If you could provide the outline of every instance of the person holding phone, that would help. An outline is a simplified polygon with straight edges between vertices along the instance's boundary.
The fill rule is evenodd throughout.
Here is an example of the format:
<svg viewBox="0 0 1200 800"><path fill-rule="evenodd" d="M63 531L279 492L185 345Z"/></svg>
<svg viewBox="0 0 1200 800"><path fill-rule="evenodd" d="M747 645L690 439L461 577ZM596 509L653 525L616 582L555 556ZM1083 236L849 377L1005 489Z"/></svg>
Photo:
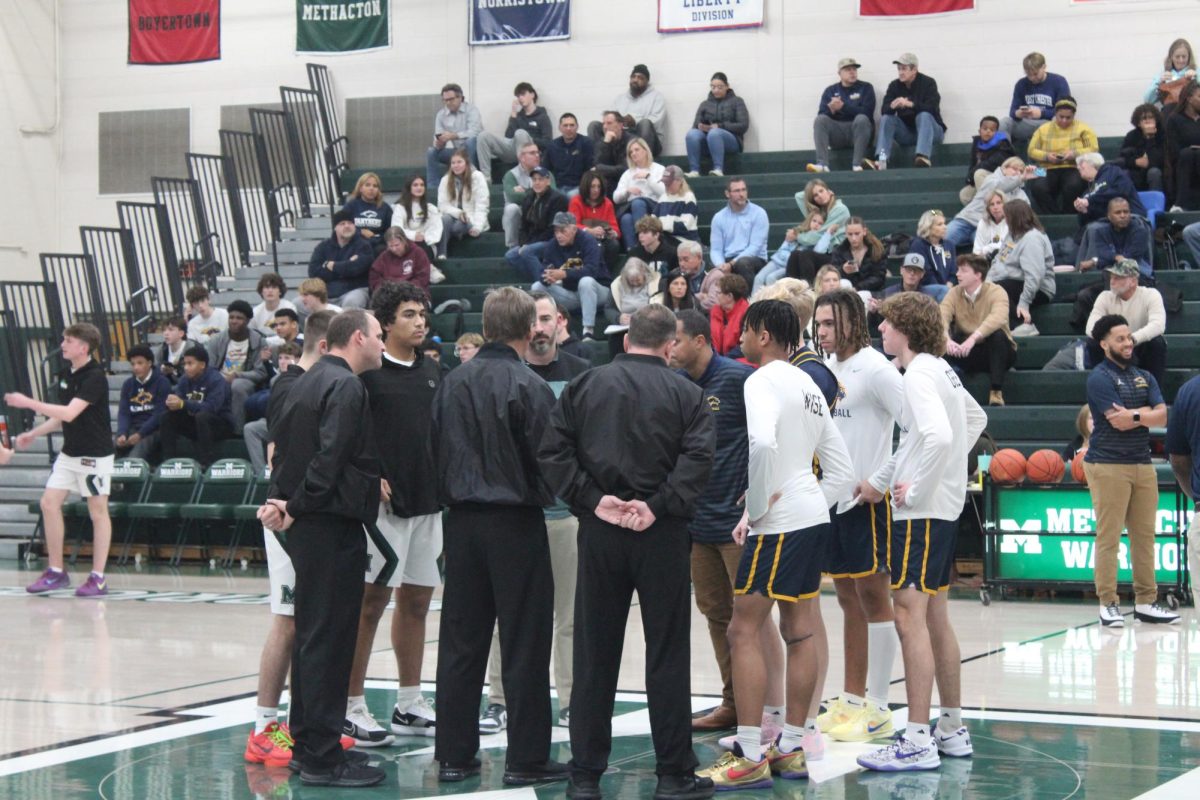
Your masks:
<svg viewBox="0 0 1200 800"><path fill-rule="evenodd" d="M1086 183L1075 167L1077 155L1099 151L1098 137L1090 126L1076 119L1077 103L1073 97L1067 96L1055 102L1053 119L1037 129L1028 147L1029 160L1047 173L1043 176L1038 176L1027 185L1035 210L1041 214L1072 213L1074 201L1086 191Z"/></svg>

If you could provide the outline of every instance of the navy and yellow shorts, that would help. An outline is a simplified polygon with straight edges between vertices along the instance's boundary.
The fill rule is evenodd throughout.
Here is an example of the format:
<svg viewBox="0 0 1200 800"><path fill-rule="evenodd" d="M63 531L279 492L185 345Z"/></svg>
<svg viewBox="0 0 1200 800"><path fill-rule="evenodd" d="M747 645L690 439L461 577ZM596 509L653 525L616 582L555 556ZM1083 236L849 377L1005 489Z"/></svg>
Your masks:
<svg viewBox="0 0 1200 800"><path fill-rule="evenodd" d="M824 571L833 578L861 578L889 571L891 556L891 510L889 496L885 495L880 503L857 505L843 514L831 514L831 528Z"/></svg>
<svg viewBox="0 0 1200 800"><path fill-rule="evenodd" d="M826 542L830 528L828 522L816 526L786 533L761 535L748 537L740 563L734 590L735 595L758 593L775 600L791 602L814 597L819 593L821 580L821 567L825 557Z"/></svg>
<svg viewBox="0 0 1200 800"><path fill-rule="evenodd" d="M949 588L958 525L956 521L933 519L893 520L891 543L892 552L891 563L892 589L900 589L911 587L932 595Z"/></svg>

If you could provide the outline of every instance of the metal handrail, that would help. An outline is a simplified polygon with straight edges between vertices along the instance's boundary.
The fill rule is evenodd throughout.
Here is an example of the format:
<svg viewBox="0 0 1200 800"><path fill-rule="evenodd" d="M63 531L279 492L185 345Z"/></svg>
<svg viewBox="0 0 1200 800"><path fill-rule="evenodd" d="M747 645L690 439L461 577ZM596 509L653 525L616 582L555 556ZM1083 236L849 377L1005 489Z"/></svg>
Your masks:
<svg viewBox="0 0 1200 800"><path fill-rule="evenodd" d="M133 302L145 294L149 294L151 304L156 303L158 299L159 293L156 287L152 285L148 285L131 294L126 303L126 308L132 317L133 307ZM139 330L149 323L153 322L154 317L152 310L130 324L134 330ZM145 337L145 330L140 330L141 336Z"/></svg>

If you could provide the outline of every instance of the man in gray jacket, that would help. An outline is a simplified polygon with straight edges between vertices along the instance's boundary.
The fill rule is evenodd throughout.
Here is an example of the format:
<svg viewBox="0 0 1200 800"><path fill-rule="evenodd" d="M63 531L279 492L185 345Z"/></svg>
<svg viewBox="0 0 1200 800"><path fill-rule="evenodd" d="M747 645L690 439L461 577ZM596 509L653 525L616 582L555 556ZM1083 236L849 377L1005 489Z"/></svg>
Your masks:
<svg viewBox="0 0 1200 800"><path fill-rule="evenodd" d="M633 129L637 136L645 140L651 147L653 156L657 157L662 151L662 139L666 117L666 102L663 95L649 85L650 75L648 68L643 64L637 64L632 70L629 81L629 90L617 96L610 107L625 116L625 127ZM601 121L594 121L589 124L588 135L593 141L603 140L603 129Z"/></svg>

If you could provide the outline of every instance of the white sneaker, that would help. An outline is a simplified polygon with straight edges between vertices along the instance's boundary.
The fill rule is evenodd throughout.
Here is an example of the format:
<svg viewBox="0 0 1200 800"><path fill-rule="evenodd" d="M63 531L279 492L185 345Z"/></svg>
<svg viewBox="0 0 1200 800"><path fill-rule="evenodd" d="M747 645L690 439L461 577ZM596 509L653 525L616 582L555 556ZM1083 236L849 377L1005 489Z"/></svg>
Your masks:
<svg viewBox="0 0 1200 800"><path fill-rule="evenodd" d="M865 754L857 758L858 765L870 770L885 772L892 772L916 770L930 770L937 769L941 762L937 750L932 743L924 747L918 746L902 736L898 736L891 745L874 752Z"/></svg>
<svg viewBox="0 0 1200 800"><path fill-rule="evenodd" d="M1154 624L1172 624L1179 623L1181 616L1156 602L1151 604L1135 604L1134 618L1139 621Z"/></svg>
<svg viewBox="0 0 1200 800"><path fill-rule="evenodd" d="M692 170L684 173L685 177L690 178L696 178L700 177L700 173L696 170Z"/></svg>
<svg viewBox="0 0 1200 800"><path fill-rule="evenodd" d="M1011 332L1014 337L1027 337L1038 336L1040 333L1036 326L1031 323L1023 323L1011 331Z"/></svg>
<svg viewBox="0 0 1200 800"><path fill-rule="evenodd" d="M1184 209L1178 205L1174 205L1169 209L1168 213L1183 213Z"/></svg>
<svg viewBox="0 0 1200 800"><path fill-rule="evenodd" d="M724 177L724 172L719 169L713 169L709 171L709 176L714 177Z"/></svg>
<svg viewBox="0 0 1200 800"><path fill-rule="evenodd" d="M805 754L805 760L810 763L816 761L822 760L825 755L825 741L821 731L811 732L806 730L802 738L802 743L801 747Z"/></svg>
<svg viewBox="0 0 1200 800"><path fill-rule="evenodd" d="M964 757L973 755L973 747L967 727L962 726L952 733L947 734L935 725L933 735L939 754L955 757Z"/></svg>
<svg viewBox="0 0 1200 800"><path fill-rule="evenodd" d="M505 705L495 704L489 704L486 709L481 715L479 719L479 733L483 735L489 735L499 733L505 730L507 726L507 713Z"/></svg>
<svg viewBox="0 0 1200 800"><path fill-rule="evenodd" d="M855 165L851 168L853 172L862 172L864 168L860 165Z"/></svg>
<svg viewBox="0 0 1200 800"><path fill-rule="evenodd" d="M1100 607L1099 616L1100 623L1105 627L1119 628L1124 627L1124 617L1117 603L1113 602Z"/></svg>
<svg viewBox="0 0 1200 800"><path fill-rule="evenodd" d="M431 284L439 284L444 281L446 277L442 270L440 270L436 265L430 265L430 277L429 279ZM437 260L445 260L445 256L439 256Z"/></svg>
<svg viewBox="0 0 1200 800"><path fill-rule="evenodd" d="M391 745L394 741L394 737L375 720L365 704L359 704L349 708L344 723L343 734L354 739L356 747L382 747Z"/></svg>
<svg viewBox="0 0 1200 800"><path fill-rule="evenodd" d="M394 708L390 726L393 733L408 736L425 736L430 737L435 735L436 715L432 703L422 694L418 699L411 703L403 711L397 704Z"/></svg>

